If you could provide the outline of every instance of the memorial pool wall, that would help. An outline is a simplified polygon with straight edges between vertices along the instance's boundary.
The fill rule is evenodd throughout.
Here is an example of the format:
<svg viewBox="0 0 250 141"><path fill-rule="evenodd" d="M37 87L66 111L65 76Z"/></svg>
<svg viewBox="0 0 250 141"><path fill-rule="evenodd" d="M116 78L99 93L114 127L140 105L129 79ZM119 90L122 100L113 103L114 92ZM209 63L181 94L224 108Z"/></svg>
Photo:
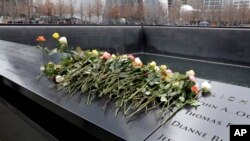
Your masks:
<svg viewBox="0 0 250 141"><path fill-rule="evenodd" d="M134 53L141 52L182 57L227 63L246 65L250 66L250 29L246 28L210 28L188 27L177 27L155 26L0 26L0 40L4 40L14 42L30 45L37 45L35 38L40 35L44 35L47 39L47 46L51 47L55 47L56 45L51 36L55 32L59 32L62 36L66 36L71 46L80 46L85 49L99 49L121 54L126 53Z"/></svg>

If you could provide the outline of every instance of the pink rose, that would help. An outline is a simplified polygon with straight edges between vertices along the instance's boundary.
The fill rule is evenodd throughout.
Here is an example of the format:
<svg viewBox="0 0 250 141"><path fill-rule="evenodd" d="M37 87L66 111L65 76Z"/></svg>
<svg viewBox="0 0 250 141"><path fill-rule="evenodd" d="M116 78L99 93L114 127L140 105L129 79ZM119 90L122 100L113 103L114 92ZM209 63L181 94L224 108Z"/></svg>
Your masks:
<svg viewBox="0 0 250 141"><path fill-rule="evenodd" d="M194 82L196 82L196 77L194 76L189 76L189 79Z"/></svg>
<svg viewBox="0 0 250 141"><path fill-rule="evenodd" d="M111 54L107 52L104 52L100 58L106 60L110 59L111 58Z"/></svg>
<svg viewBox="0 0 250 141"><path fill-rule="evenodd" d="M165 71L168 73L173 73L172 70L168 69Z"/></svg>
<svg viewBox="0 0 250 141"><path fill-rule="evenodd" d="M128 56L128 60L129 59L133 61L135 60L135 57L131 54L129 54Z"/></svg>

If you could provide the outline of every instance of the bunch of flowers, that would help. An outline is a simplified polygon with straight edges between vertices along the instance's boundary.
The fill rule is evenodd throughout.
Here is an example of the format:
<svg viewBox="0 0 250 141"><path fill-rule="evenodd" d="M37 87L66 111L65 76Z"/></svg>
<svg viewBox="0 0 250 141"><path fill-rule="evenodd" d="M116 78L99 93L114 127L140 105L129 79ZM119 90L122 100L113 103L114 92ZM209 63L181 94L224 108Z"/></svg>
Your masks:
<svg viewBox="0 0 250 141"><path fill-rule="evenodd" d="M96 50L82 50L78 47L75 51L71 50L68 56L65 56L59 64L57 64L50 62L41 67L42 74L44 74L54 80L59 90L66 89L71 96L78 93L87 95L88 99L87 105L90 105L94 99L106 97L107 101L104 106L111 102L115 102L116 110L115 115L121 112L127 117L132 117L141 113L146 113L151 110L158 108L161 108L162 117L165 117L162 122L164 123L179 110L186 105L198 106L200 104L197 100L200 92L209 92L212 86L207 82L203 82L202 86L199 90L196 80L194 70L187 71L186 74L181 74L177 72L173 72L165 65L158 66L155 60L145 65L140 59L131 54L127 55L118 55ZM59 43L60 51L62 52L67 48L62 48L62 45L67 47L67 39L60 37L58 33L52 35ZM171 113L171 116L165 116L170 113Z"/></svg>
<svg viewBox="0 0 250 141"><path fill-rule="evenodd" d="M39 42L39 45L37 46L36 47L43 50L45 52L49 54L50 55L52 55L59 52L61 53L66 52L70 52L69 46L68 45L67 38L65 37L60 37L59 33L55 33L51 36L57 41L58 47L59 48L54 48L53 50L49 50L47 46L46 48L44 45L44 42L46 42L46 40L44 36L38 36L36 39L37 42Z"/></svg>

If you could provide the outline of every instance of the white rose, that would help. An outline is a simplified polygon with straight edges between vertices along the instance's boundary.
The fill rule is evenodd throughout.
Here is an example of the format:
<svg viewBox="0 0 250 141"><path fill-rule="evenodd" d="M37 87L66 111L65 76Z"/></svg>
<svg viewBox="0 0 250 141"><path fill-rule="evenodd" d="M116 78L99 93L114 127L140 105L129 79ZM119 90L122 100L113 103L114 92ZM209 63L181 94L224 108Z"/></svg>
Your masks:
<svg viewBox="0 0 250 141"><path fill-rule="evenodd" d="M100 55L99 54L98 51L94 49L93 51L92 49L92 54L96 56Z"/></svg>
<svg viewBox="0 0 250 141"><path fill-rule="evenodd" d="M162 70L166 70L167 68L167 66L165 65L161 65L160 68Z"/></svg>
<svg viewBox="0 0 250 141"><path fill-rule="evenodd" d="M112 54L111 57L112 59L116 59L118 57L114 54Z"/></svg>
<svg viewBox="0 0 250 141"><path fill-rule="evenodd" d="M158 71L156 72L160 71L160 67L158 66L157 65L154 69L156 70L154 71Z"/></svg>
<svg viewBox="0 0 250 141"><path fill-rule="evenodd" d="M40 69L41 71L45 71L45 67L43 66L41 66Z"/></svg>
<svg viewBox="0 0 250 141"><path fill-rule="evenodd" d="M63 44L67 44L67 38L65 37L61 37L59 40L60 43Z"/></svg>
<svg viewBox="0 0 250 141"><path fill-rule="evenodd" d="M137 64L142 64L142 62L138 56L137 59L136 57L134 62Z"/></svg>
<svg viewBox="0 0 250 141"><path fill-rule="evenodd" d="M136 59L135 57L133 64L132 62L133 67L138 68L142 67L143 65L143 64L138 56Z"/></svg>
<svg viewBox="0 0 250 141"><path fill-rule="evenodd" d="M201 86L202 90L205 92L209 92L210 91L212 87L211 84L206 81L204 81Z"/></svg>
<svg viewBox="0 0 250 141"><path fill-rule="evenodd" d="M59 83L63 82L64 81L64 77L59 75L57 75L56 78L56 82Z"/></svg>
<svg viewBox="0 0 250 141"><path fill-rule="evenodd" d="M190 76L194 76L195 74L194 70L190 70L186 72L186 75Z"/></svg>

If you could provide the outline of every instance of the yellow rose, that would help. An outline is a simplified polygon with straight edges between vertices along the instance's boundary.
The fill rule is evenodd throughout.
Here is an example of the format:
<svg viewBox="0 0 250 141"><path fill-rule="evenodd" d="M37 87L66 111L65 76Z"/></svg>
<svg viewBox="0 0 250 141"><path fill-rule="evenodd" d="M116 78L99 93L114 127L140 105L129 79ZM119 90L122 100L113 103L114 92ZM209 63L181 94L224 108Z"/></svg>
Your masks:
<svg viewBox="0 0 250 141"><path fill-rule="evenodd" d="M92 50L92 54L96 56L100 55L99 54L97 50Z"/></svg>
<svg viewBox="0 0 250 141"><path fill-rule="evenodd" d="M112 54L111 58L114 59L116 59L118 57L114 54Z"/></svg>
<svg viewBox="0 0 250 141"><path fill-rule="evenodd" d="M52 36L54 39L58 40L60 37L59 33L55 32Z"/></svg>
<svg viewBox="0 0 250 141"><path fill-rule="evenodd" d="M167 66L165 65L161 65L160 68L163 72L164 71L167 69Z"/></svg>
<svg viewBox="0 0 250 141"><path fill-rule="evenodd" d="M186 75L189 76L194 76L195 74L194 70L190 70L186 72Z"/></svg>
<svg viewBox="0 0 250 141"><path fill-rule="evenodd" d="M122 58L120 59L124 61L128 59L128 56L127 55L123 55L119 57Z"/></svg>
<svg viewBox="0 0 250 141"><path fill-rule="evenodd" d="M156 63L155 61L151 61L153 62L149 63L149 66L153 68L155 68L157 64Z"/></svg>

